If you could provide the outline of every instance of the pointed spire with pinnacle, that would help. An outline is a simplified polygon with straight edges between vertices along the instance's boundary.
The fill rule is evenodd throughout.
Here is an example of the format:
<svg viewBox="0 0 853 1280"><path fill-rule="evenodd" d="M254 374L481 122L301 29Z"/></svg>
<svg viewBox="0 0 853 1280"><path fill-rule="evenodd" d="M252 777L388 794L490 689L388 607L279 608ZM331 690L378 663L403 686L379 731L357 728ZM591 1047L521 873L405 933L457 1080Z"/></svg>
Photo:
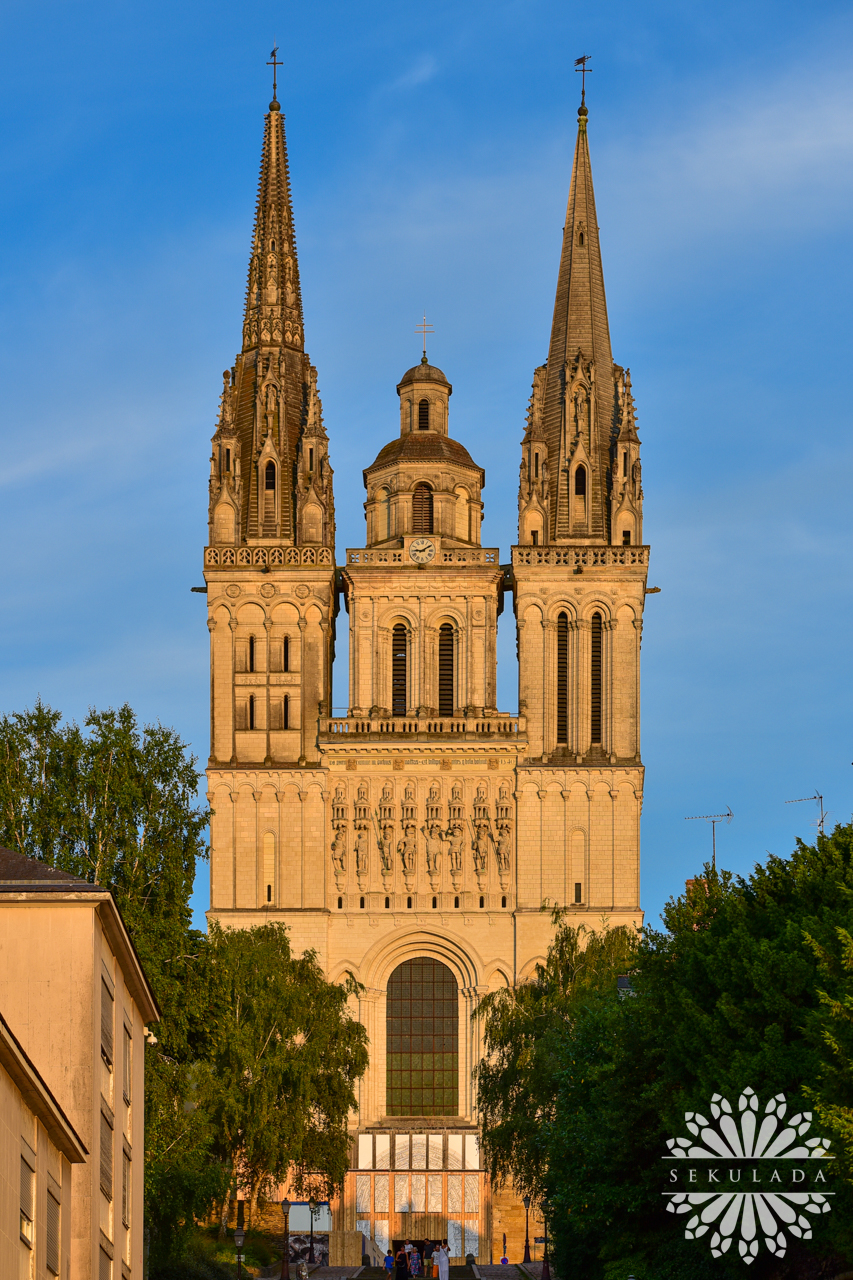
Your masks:
<svg viewBox="0 0 853 1280"><path fill-rule="evenodd" d="M303 533L297 526L298 494L296 484L310 412L322 422L316 373L304 349L303 315L283 117L274 88L266 117L244 316L242 352L237 356L227 394L229 419L238 438L214 453L240 463L241 485L231 484L231 502L238 507L234 537L238 543L272 539L292 546ZM322 528L321 536L308 538L333 551L334 527L333 503L325 433L320 441L315 431L310 448L315 470L323 477L323 520L314 520L310 529ZM231 529L226 512L218 524L212 507L211 528ZM275 71L279 65L274 48L272 58ZM225 501L216 490L215 502Z"/></svg>
<svg viewBox="0 0 853 1280"><path fill-rule="evenodd" d="M609 542L608 502L611 442L614 425L614 374L587 131L587 111L584 94L578 114L578 131L564 232L541 415L548 447L550 478L549 541Z"/></svg>

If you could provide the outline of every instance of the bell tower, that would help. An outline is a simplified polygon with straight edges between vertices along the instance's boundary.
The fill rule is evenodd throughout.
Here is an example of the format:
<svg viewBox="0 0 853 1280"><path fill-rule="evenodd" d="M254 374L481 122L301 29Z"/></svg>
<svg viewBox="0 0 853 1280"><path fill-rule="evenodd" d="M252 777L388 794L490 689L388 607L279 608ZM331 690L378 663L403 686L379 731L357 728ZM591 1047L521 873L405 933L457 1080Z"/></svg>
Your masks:
<svg viewBox="0 0 853 1280"><path fill-rule="evenodd" d="M512 550L514 593L518 633L520 713L526 716L528 735L527 775L537 784L523 789L526 814L519 813L519 832L540 826L543 805L563 808L570 904L594 912L639 912L639 828L643 779L639 734L639 655L649 549L642 542L642 498L640 453L630 375L612 359L587 130L587 107L581 104L547 364L535 371L521 453L518 544Z"/></svg>

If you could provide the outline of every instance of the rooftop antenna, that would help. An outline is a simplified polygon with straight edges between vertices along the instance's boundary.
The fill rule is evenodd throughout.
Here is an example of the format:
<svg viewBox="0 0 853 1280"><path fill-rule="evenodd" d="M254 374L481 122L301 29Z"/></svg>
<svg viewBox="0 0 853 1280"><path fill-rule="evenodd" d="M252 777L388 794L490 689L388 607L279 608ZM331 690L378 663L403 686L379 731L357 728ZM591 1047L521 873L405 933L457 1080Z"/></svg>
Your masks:
<svg viewBox="0 0 853 1280"><path fill-rule="evenodd" d="M800 803L811 801L817 801L819 806L819 818L816 823L818 831L821 836L825 835L824 827L826 815L828 817L828 812L824 810L823 801L824 797L816 790L814 795L806 797L786 801L785 804Z"/></svg>
<svg viewBox="0 0 853 1280"><path fill-rule="evenodd" d="M278 66L283 66L283 62L277 60L277 55L279 48L275 42L272 52L271 50L270 59L266 65L272 65L274 70L273 97L273 101L277 101L277 70Z"/></svg>
<svg viewBox="0 0 853 1280"><path fill-rule="evenodd" d="M704 820L711 823L712 827L712 867L716 871L716 840L715 836L717 823L725 821L728 826L734 815L728 805L726 813L714 815L695 815L687 817L685 820Z"/></svg>
<svg viewBox="0 0 853 1280"><path fill-rule="evenodd" d="M587 65L592 55L583 55L575 60L575 71L582 73L582 100L581 105L585 106L585 75L593 70Z"/></svg>
<svg viewBox="0 0 853 1280"><path fill-rule="evenodd" d="M426 335L434 333L434 327L426 322L426 317L424 312L422 324L416 328L415 332L422 335L423 339L423 354L422 363L427 363L426 344Z"/></svg>

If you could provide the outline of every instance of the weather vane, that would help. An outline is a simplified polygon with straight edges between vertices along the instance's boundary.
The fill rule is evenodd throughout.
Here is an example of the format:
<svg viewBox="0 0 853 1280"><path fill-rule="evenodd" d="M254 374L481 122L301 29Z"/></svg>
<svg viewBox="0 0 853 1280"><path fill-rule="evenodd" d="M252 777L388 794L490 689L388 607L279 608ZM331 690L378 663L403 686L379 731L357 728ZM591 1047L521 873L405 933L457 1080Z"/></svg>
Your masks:
<svg viewBox="0 0 853 1280"><path fill-rule="evenodd" d="M587 65L592 55L583 55L575 60L575 71L582 74L582 105L585 105L585 75L593 70Z"/></svg>
<svg viewBox="0 0 853 1280"><path fill-rule="evenodd" d="M277 54L279 50L275 43L270 56L270 61L265 65L272 65L274 69L273 96L273 100L277 100L277 70L278 66L283 66L283 62L277 61Z"/></svg>
<svg viewBox="0 0 853 1280"><path fill-rule="evenodd" d="M428 333L430 334L434 333L434 327L426 322L426 318L424 313L422 324L420 326L416 326L415 332L421 334L423 338L423 358L426 362L426 338Z"/></svg>

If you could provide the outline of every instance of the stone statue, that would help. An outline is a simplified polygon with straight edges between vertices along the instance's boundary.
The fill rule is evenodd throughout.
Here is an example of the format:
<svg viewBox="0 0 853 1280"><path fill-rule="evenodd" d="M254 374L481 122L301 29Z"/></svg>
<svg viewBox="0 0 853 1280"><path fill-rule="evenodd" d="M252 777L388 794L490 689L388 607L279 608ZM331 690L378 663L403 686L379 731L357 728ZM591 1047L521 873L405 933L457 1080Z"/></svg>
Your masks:
<svg viewBox="0 0 853 1280"><path fill-rule="evenodd" d="M439 823L433 820L425 829L426 841L426 847L427 869L430 874L438 874L440 869L440 862L441 846L444 834Z"/></svg>
<svg viewBox="0 0 853 1280"><path fill-rule="evenodd" d="M478 822L475 829L475 838L472 842L472 848L474 852L474 866L477 873L485 872L487 868L490 837L489 824L485 822Z"/></svg>
<svg viewBox="0 0 853 1280"><path fill-rule="evenodd" d="M346 868L346 828L342 823L336 830L331 846L331 850L333 862L336 872L341 873L345 872Z"/></svg>
<svg viewBox="0 0 853 1280"><path fill-rule="evenodd" d="M498 823L498 838L496 844L496 856L498 868L501 874L508 873L510 869L511 847L512 843L511 836L511 828L509 823Z"/></svg>
<svg viewBox="0 0 853 1280"><path fill-rule="evenodd" d="M413 872L415 867L415 845L414 838L410 840L408 830L397 844L397 851L400 858L403 871L409 874Z"/></svg>
<svg viewBox="0 0 853 1280"><path fill-rule="evenodd" d="M356 829L354 841L354 848L356 871L359 875L367 872L368 854L368 841L367 830L362 825Z"/></svg>
<svg viewBox="0 0 853 1280"><path fill-rule="evenodd" d="M462 867L463 829L461 823L456 822L451 825L446 834L448 845L449 863L451 871L457 873L461 871Z"/></svg>
<svg viewBox="0 0 853 1280"><path fill-rule="evenodd" d="M391 852L393 845L393 825L387 824L381 828L381 834L378 840L381 866L383 872L390 872L393 868Z"/></svg>

